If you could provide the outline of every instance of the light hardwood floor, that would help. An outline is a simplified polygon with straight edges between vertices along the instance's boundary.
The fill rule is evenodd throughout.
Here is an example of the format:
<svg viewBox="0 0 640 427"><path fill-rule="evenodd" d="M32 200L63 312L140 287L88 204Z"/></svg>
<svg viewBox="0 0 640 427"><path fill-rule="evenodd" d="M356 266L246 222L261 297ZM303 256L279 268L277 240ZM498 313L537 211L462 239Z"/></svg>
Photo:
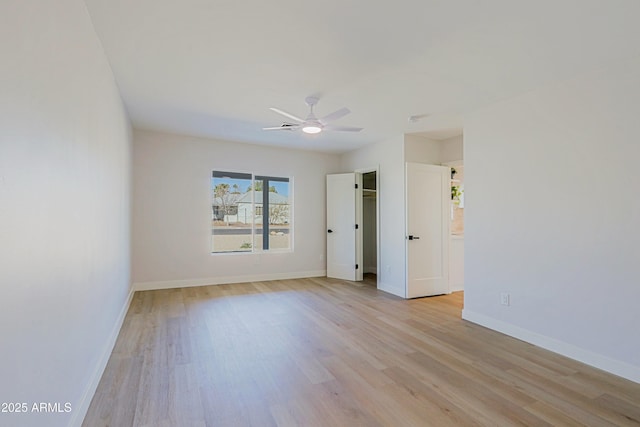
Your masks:
<svg viewBox="0 0 640 427"><path fill-rule="evenodd" d="M135 295L114 350L83 425L88 427L101 426L428 426L470 425L497 426L613 426L640 425L640 385L611 375L525 343L461 320L462 294L411 300L403 300L378 291L369 283L359 284L324 278L318 278L139 292Z"/></svg>

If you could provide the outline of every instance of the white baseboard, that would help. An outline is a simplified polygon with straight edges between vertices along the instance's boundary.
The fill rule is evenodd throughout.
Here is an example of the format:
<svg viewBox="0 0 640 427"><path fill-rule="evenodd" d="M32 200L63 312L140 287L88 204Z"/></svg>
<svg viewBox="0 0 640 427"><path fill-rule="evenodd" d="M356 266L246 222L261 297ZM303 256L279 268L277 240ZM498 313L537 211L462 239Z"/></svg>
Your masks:
<svg viewBox="0 0 640 427"><path fill-rule="evenodd" d="M307 278L314 277L322 277L326 276L326 270L318 270L316 271L310 271L264 274L252 275L203 278L166 281L142 282L133 283L133 287L135 291L157 290L166 289L214 285L263 281Z"/></svg>
<svg viewBox="0 0 640 427"><path fill-rule="evenodd" d="M462 318L471 322L494 330L578 361L640 384L640 367L616 360L552 338L519 327L463 308L462 314Z"/></svg>
<svg viewBox="0 0 640 427"><path fill-rule="evenodd" d="M90 380L85 389L80 400L74 410L69 426L74 427L81 427L92 400L113 350L121 328L133 298L135 291L132 287L129 293L128 297L117 318L110 335L104 347L99 361Z"/></svg>

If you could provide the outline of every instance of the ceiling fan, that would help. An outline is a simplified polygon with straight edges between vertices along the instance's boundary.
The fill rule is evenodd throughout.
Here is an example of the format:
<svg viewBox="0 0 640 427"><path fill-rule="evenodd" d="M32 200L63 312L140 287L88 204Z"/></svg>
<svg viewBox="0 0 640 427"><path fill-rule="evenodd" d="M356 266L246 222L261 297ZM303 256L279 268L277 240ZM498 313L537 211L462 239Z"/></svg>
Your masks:
<svg viewBox="0 0 640 427"><path fill-rule="evenodd" d="M263 128L263 130L287 130L294 131L300 129L304 132L310 134L316 134L325 131L337 131L358 132L363 129L357 127L335 126L329 125L329 123L339 119L350 113L349 109L345 107L338 110L321 118L316 117L313 110L319 99L318 97L310 96L304 100L311 110L305 119L303 119L280 109L271 107L271 110L296 122L296 123L283 122L281 126Z"/></svg>

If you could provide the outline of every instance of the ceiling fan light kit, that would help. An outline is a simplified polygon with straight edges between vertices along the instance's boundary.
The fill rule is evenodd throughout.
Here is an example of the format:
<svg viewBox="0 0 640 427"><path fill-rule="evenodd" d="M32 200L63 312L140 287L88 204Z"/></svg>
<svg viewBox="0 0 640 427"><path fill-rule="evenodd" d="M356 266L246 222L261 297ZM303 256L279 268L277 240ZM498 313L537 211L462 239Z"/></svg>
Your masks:
<svg viewBox="0 0 640 427"><path fill-rule="evenodd" d="M312 124L308 124L303 127L302 126L302 131L308 134L316 134L321 132L322 130L322 128L318 125Z"/></svg>
<svg viewBox="0 0 640 427"><path fill-rule="evenodd" d="M274 107L269 109L292 120L298 122L298 124L284 123L280 126L263 128L263 130L296 130L301 129L304 133L311 134L317 134L323 131L336 131L359 132L363 128L351 127L342 127L326 126L331 122L339 119L350 113L349 109L344 107L319 119L315 115L313 110L319 99L313 96L309 96L304 100L311 110L305 120L299 117L287 112Z"/></svg>

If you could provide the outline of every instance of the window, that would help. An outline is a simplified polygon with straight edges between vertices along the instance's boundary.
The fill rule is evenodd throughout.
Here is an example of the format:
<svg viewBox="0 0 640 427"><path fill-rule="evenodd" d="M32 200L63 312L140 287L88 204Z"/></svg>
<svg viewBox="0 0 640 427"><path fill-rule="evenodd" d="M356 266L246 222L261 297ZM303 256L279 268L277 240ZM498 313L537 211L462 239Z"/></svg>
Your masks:
<svg viewBox="0 0 640 427"><path fill-rule="evenodd" d="M273 250L291 250L292 225L291 220L291 178L252 175L248 173L213 171L211 183L212 203L212 253L239 252L251 252Z"/></svg>

